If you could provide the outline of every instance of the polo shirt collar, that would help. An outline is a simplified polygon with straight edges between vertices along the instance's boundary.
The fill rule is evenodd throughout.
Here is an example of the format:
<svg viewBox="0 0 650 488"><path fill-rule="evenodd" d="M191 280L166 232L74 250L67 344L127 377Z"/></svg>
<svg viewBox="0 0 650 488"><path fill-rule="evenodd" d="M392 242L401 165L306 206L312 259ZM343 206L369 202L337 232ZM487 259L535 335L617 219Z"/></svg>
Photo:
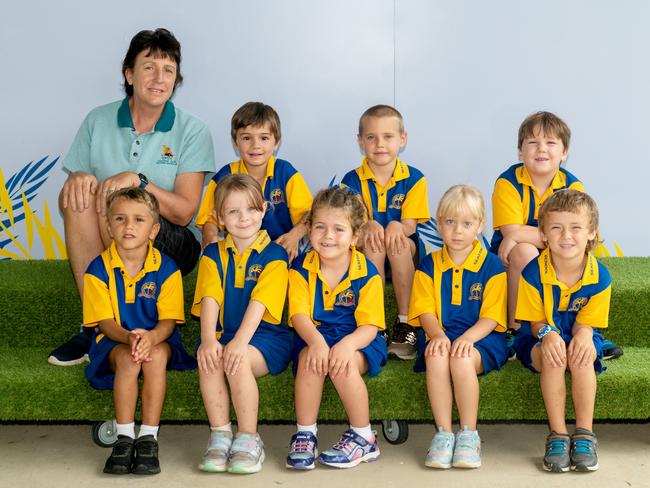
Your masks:
<svg viewBox="0 0 650 488"><path fill-rule="evenodd" d="M266 230L260 230L256 239L251 246L246 250L255 250L258 254L262 252L267 245L271 242L271 240ZM224 244L226 249L231 248L235 254L237 254L237 250L233 239L231 235L227 233Z"/></svg>
<svg viewBox="0 0 650 488"><path fill-rule="evenodd" d="M164 107L161 115L154 127L154 131L161 132L169 132L173 127L175 119L175 108L172 102L168 100ZM123 100L119 108L118 107L117 119L118 127L125 128L135 129L129 106L129 98L127 95Z"/></svg>
<svg viewBox="0 0 650 488"><path fill-rule="evenodd" d="M408 165L406 164L397 157L396 166L391 179L395 182L403 180L410 176ZM359 174L360 180L366 180L371 179L376 180L374 173L370 167L366 156L362 160L362 164L360 168Z"/></svg>
<svg viewBox="0 0 650 488"><path fill-rule="evenodd" d="M480 269L487 256L487 251L478 240L475 240L472 250L465 260L460 266L456 266L448 253L447 246L444 244L440 254L440 268L442 272L448 271L450 269L454 268L465 269L472 272L478 272Z"/></svg>
<svg viewBox="0 0 650 488"><path fill-rule="evenodd" d="M547 248L542 251L539 258L540 262L540 278L542 283L547 284L561 284L557 278L556 272L552 264L550 250L551 249ZM592 253L588 253L585 268L580 282L581 286L599 283L598 263L595 257Z"/></svg>
<svg viewBox="0 0 650 488"><path fill-rule="evenodd" d="M159 251L152 246L152 242L149 240L147 254L145 258L143 269L140 274L157 271L160 267L161 263L161 256ZM120 269L125 270L125 266L117 250L115 242L114 240L108 248L109 264L112 269Z"/></svg>
<svg viewBox="0 0 650 488"><path fill-rule="evenodd" d="M274 174L274 170L276 159L272 154L267 161L267 165L265 179L269 178L273 178ZM248 170L242 158L235 163L238 173L245 174L249 174Z"/></svg>
<svg viewBox="0 0 650 488"><path fill-rule="evenodd" d="M516 170L516 176L517 180L520 184L528 186L532 188L533 184L532 179L524 164L523 164ZM563 172L558 169L551 183L550 188L554 190L563 188L566 184L566 179Z"/></svg>
<svg viewBox="0 0 650 488"><path fill-rule="evenodd" d="M353 246L351 247L352 253L347 277L350 281L367 276L368 272L367 267L366 257ZM303 263L303 268L310 272L316 273L320 273L320 262L318 253L312 249L307 255Z"/></svg>

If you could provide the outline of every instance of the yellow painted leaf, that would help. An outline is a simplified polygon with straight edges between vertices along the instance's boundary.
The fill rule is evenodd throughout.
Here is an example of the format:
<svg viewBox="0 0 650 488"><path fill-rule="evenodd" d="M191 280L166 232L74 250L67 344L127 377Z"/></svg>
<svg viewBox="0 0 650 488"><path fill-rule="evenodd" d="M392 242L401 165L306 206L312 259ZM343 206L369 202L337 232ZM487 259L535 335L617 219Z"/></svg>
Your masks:
<svg viewBox="0 0 650 488"><path fill-rule="evenodd" d="M614 243L614 247L617 255L619 257L624 257L624 255L622 251L616 243Z"/></svg>
<svg viewBox="0 0 650 488"><path fill-rule="evenodd" d="M10 197L7 190L3 174L0 167L0 219L6 212L8 216L10 221L11 227L15 226L14 225L14 216L13 209Z"/></svg>
<svg viewBox="0 0 650 488"><path fill-rule="evenodd" d="M19 255L10 252L4 249L0 249L0 257L2 257L16 260L20 260L25 259Z"/></svg>
<svg viewBox="0 0 650 488"><path fill-rule="evenodd" d="M22 192L22 199L24 208L25 220L25 224L27 235L28 247L31 252L33 245L34 229L33 231L34 223L34 214L30 207L24 192Z"/></svg>

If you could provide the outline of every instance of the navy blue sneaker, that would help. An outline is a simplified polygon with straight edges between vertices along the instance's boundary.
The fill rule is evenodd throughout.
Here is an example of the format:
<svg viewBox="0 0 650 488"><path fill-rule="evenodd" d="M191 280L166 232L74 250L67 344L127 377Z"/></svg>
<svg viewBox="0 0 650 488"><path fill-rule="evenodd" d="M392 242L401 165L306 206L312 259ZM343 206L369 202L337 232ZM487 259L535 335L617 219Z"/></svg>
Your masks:
<svg viewBox="0 0 650 488"><path fill-rule="evenodd" d="M624 352L622 348L616 344L604 338L602 349L603 349L603 355L602 360L609 360L618 358L622 356Z"/></svg>
<svg viewBox="0 0 650 488"><path fill-rule="evenodd" d="M317 438L313 433L304 431L298 431L291 437L290 450L286 460L286 467L291 469L302 470L312 470L315 466L315 458L318 454L317 449Z"/></svg>
<svg viewBox="0 0 650 488"><path fill-rule="evenodd" d="M508 360L516 359L516 351L514 346L515 338L518 332L517 329L508 328L505 333L506 341L506 345L508 356Z"/></svg>
<svg viewBox="0 0 650 488"><path fill-rule="evenodd" d="M90 348L93 332L90 328L88 331L82 331L63 344L52 351L48 358L48 363L57 366L71 366L81 364L89 361L88 354Z"/></svg>
<svg viewBox="0 0 650 488"><path fill-rule="evenodd" d="M376 440L376 436L373 432L373 437L371 441L366 440L361 436L355 433L352 429L348 429L343 434L338 442L331 448L321 453L317 459L319 463L338 468L350 468L356 466L362 462L369 462L374 461L379 457L380 453Z"/></svg>

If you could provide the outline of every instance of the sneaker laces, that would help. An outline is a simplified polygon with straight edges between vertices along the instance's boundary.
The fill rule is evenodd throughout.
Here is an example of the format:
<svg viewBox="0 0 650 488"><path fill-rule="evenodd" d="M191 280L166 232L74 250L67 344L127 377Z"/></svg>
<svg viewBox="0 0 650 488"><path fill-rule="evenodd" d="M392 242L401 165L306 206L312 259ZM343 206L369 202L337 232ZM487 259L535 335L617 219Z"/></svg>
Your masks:
<svg viewBox="0 0 650 488"><path fill-rule="evenodd" d="M154 441L143 441L136 444L137 452L139 456L152 457L156 455L158 450L158 444Z"/></svg>
<svg viewBox="0 0 650 488"><path fill-rule="evenodd" d="M559 438L555 438L547 441L547 451L549 455L556 455L563 454L566 449L566 440Z"/></svg>
<svg viewBox="0 0 650 488"><path fill-rule="evenodd" d="M120 439L113 445L112 456L124 456L128 454L133 445L133 441L129 439Z"/></svg>
<svg viewBox="0 0 650 488"><path fill-rule="evenodd" d="M333 447L334 450L338 450L343 452L348 456L354 449L353 444L360 444L351 433L345 432L339 440Z"/></svg>
<svg viewBox="0 0 650 488"><path fill-rule="evenodd" d="M301 434L297 434L291 444L291 452L302 453L310 451L310 444L313 444L313 441L310 440L309 437Z"/></svg>
<svg viewBox="0 0 650 488"><path fill-rule="evenodd" d="M475 437L474 432L468 430L464 430L459 432L456 440L456 449L465 450L474 450L475 448L472 443L472 441Z"/></svg>
<svg viewBox="0 0 650 488"><path fill-rule="evenodd" d="M401 322L397 322L394 327L393 336L393 342L398 343L407 343L415 347L417 340L417 336L412 327L407 324Z"/></svg>
<svg viewBox="0 0 650 488"><path fill-rule="evenodd" d="M593 447L593 442L589 439L574 439L574 450L575 452L588 454L592 453Z"/></svg>
<svg viewBox="0 0 650 488"><path fill-rule="evenodd" d="M447 450L451 446L453 437L449 435L440 435L442 434L446 434L446 432L438 432L434 437L428 452L438 452Z"/></svg>

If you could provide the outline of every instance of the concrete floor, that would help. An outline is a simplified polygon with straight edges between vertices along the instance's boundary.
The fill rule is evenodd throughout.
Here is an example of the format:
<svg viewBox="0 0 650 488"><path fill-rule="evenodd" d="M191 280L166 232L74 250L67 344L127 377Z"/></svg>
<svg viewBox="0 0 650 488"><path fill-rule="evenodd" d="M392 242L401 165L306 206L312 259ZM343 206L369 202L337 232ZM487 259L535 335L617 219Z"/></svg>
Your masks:
<svg viewBox="0 0 650 488"><path fill-rule="evenodd" d="M150 477L106 475L102 473L103 464L110 451L96 446L91 439L90 425L47 425L0 425L0 487L90 487L94 488L127 486L134 487L235 487L239 488L267 486L316 488L323 487L416 487L433 483L438 488L447 486L468 488L475 487L557 487L588 488L650 487L650 424L605 424L595 426L599 438L600 470L593 473L550 474L543 471L541 465L546 427L541 425L480 425L480 432L483 442L483 466L476 470L434 470L424 467L423 460L434 429L430 424L410 425L410 436L406 443L398 446L390 445L380 437L381 458L375 463L365 464L350 470L338 470L319 466L311 472L293 472L285 469L284 464L288 442L294 428L288 425L260 426L260 432L266 445L267 460L261 473L247 476L201 473L196 467L207 440L207 427L198 425L163 425L160 436L162 474ZM339 425L320 426L319 438L323 446L330 446L344 427Z"/></svg>

